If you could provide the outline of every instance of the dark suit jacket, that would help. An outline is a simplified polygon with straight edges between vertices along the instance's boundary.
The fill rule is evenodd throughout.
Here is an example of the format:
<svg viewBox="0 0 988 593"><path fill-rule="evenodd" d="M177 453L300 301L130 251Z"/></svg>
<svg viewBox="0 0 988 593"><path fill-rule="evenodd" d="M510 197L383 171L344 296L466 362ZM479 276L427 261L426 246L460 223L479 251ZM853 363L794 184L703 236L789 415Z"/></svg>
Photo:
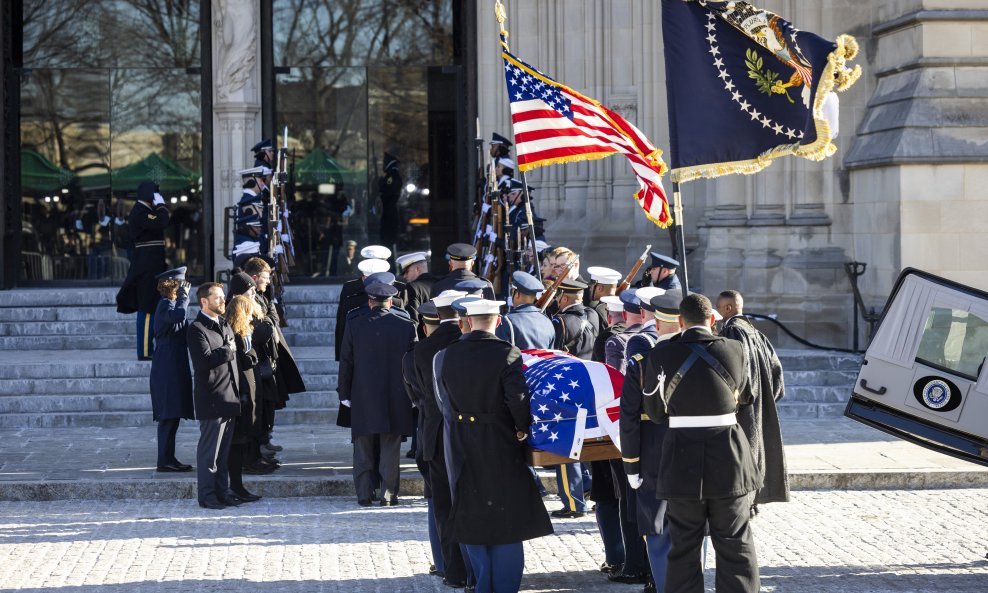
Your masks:
<svg viewBox="0 0 988 593"><path fill-rule="evenodd" d="M214 322L200 312L188 330L187 336L189 353L194 371L194 397L196 417L200 419L234 418L240 415L240 408L237 361L235 348L227 348L227 341L234 338L234 333L228 325Z"/></svg>

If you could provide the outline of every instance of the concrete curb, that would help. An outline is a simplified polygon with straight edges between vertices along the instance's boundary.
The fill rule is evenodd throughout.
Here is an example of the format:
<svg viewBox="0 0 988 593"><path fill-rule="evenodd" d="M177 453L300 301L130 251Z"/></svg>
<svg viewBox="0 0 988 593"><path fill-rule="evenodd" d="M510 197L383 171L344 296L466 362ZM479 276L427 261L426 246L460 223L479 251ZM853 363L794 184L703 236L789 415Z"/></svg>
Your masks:
<svg viewBox="0 0 988 593"><path fill-rule="evenodd" d="M74 480L41 482L37 481L0 481L0 501L106 500L125 499L154 500L195 499L195 478L174 479ZM791 490L907 490L973 488L988 487L988 471L914 471L844 472L837 471L818 473L794 473L789 476ZM344 496L356 496L350 476L320 477L270 477L248 478L249 489L254 493L273 498ZM418 476L401 478L400 492L405 495L423 495L423 480ZM544 475L541 479L549 492L556 493L555 479Z"/></svg>

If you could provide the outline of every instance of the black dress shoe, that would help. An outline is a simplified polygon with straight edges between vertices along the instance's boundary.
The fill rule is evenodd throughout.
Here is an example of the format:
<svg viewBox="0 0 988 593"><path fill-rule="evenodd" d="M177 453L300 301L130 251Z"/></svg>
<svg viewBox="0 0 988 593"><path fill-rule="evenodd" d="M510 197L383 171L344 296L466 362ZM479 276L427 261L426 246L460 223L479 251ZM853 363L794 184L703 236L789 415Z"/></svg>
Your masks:
<svg viewBox="0 0 988 593"><path fill-rule="evenodd" d="M647 575L643 574L626 574L622 572L618 572L608 576L608 580L612 582L627 584L645 584L649 582Z"/></svg>
<svg viewBox="0 0 988 593"><path fill-rule="evenodd" d="M358 499L358 504L363 507L368 507L372 506L372 501L367 499Z"/></svg>
<svg viewBox="0 0 988 593"><path fill-rule="evenodd" d="M656 593L657 590L654 581L649 580L645 585L643 589L643 593Z"/></svg>
<svg viewBox="0 0 988 593"><path fill-rule="evenodd" d="M217 500L199 500L199 506L203 508L217 510L221 510L226 508L228 506Z"/></svg>
<svg viewBox="0 0 988 593"><path fill-rule="evenodd" d="M465 587L464 593L475 593L476 588L477 587L469 585Z"/></svg>
<svg viewBox="0 0 988 593"><path fill-rule="evenodd" d="M394 499L390 500L383 500L380 502L380 506L383 507L387 507L398 506L399 504L399 500L397 499Z"/></svg>
<svg viewBox="0 0 988 593"><path fill-rule="evenodd" d="M616 573L620 571L621 567L620 565L612 565L606 562L601 564L599 571L600 570L602 573L609 574L607 575Z"/></svg>
<svg viewBox="0 0 988 593"><path fill-rule="evenodd" d="M430 565L429 570L429 575L432 576L438 576L442 577L444 576L442 571L439 571L436 565Z"/></svg>
<svg viewBox="0 0 988 593"><path fill-rule="evenodd" d="M171 465L173 465L180 468L184 471L191 471L193 468L193 466L176 461Z"/></svg>
<svg viewBox="0 0 988 593"><path fill-rule="evenodd" d="M453 581L443 578L443 584L448 587L457 589L466 587L466 581Z"/></svg>
<svg viewBox="0 0 988 593"><path fill-rule="evenodd" d="M254 502L260 500L262 497L258 495L252 494L245 490L241 491L234 491L234 493L242 502L247 503Z"/></svg>
<svg viewBox="0 0 988 593"><path fill-rule="evenodd" d="M584 517L587 513L578 511L573 511L566 509L561 509L552 512L550 516L557 518L577 518Z"/></svg>
<svg viewBox="0 0 988 593"><path fill-rule="evenodd" d="M235 495L231 494L224 497L220 497L220 501L224 504L228 506L238 506L245 502Z"/></svg>
<svg viewBox="0 0 988 593"><path fill-rule="evenodd" d="M191 466L168 464L170 465L158 466L155 471L163 473L179 473L188 472L192 470Z"/></svg>
<svg viewBox="0 0 988 593"><path fill-rule="evenodd" d="M410 449L412 450L407 451L405 455L406 458L411 459L415 459L416 455L416 453L414 449Z"/></svg>

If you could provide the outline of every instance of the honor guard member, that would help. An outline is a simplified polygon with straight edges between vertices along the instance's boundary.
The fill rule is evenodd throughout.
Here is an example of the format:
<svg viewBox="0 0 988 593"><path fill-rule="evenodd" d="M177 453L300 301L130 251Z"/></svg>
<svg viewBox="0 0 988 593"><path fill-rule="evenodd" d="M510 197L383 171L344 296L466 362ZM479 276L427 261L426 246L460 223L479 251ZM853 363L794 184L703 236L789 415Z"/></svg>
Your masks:
<svg viewBox="0 0 988 593"><path fill-rule="evenodd" d="M449 274L434 283L430 293L432 298L446 290L452 290L460 282L464 280L477 279L478 277L472 270L477 253L473 245L462 243L453 243L446 249L446 258L449 263ZM484 291L484 298L491 300L495 299L493 287L488 280L482 280L488 284Z"/></svg>
<svg viewBox="0 0 988 593"><path fill-rule="evenodd" d="M359 505L370 506L373 493L376 467L380 475L383 490L381 506L394 506L398 501L400 446L403 435L411 435L413 430L412 408L405 390L402 369L402 357L415 343L415 327L406 319L390 313L392 299L398 292L392 285L373 283L365 288L371 312L352 319L345 329L340 360L338 393L341 405L351 408L351 431L354 448L354 479ZM375 441L381 446L376 450Z"/></svg>
<svg viewBox="0 0 988 593"><path fill-rule="evenodd" d="M169 223L169 212L156 184L150 181L144 181L138 186L136 201L128 217L129 228L134 241L134 248L126 278L116 296L117 311L124 314L137 313L136 326L136 347L138 360L151 360L153 352L154 313L160 298L157 288L156 275L167 270L164 241L164 233Z"/></svg>
<svg viewBox="0 0 988 593"><path fill-rule="evenodd" d="M428 271L428 254L422 251L405 254L396 258L396 265L401 279L406 285L405 303L406 309L414 321L419 322L418 307L430 299L431 287L439 279ZM419 337L425 337L421 333Z"/></svg>
<svg viewBox="0 0 988 593"><path fill-rule="evenodd" d="M492 134L492 138L489 144L489 153L492 159L496 162L502 158L508 157L510 153L510 149L513 143L505 137L495 132Z"/></svg>
<svg viewBox="0 0 988 593"><path fill-rule="evenodd" d="M386 271L372 274L368 276L364 279L365 291L367 286L376 283L380 283L395 287L397 289L395 276L391 273ZM359 306L350 310L345 317L346 323L350 322L355 318L369 313L371 309L366 302ZM411 321L409 313L395 303L397 296L392 301L392 305L389 309L390 313L400 316Z"/></svg>
<svg viewBox="0 0 988 593"><path fill-rule="evenodd" d="M665 503L657 494L656 484L658 479L662 444L667 428L665 423L650 422L644 407L644 401L653 395L641 388L644 383L644 364L653 348L648 352L631 354L628 362L625 384L622 394L620 426L624 461L624 468L629 486L634 490L631 496L636 500L638 532L645 540L649 565L648 569L652 585L665 582L667 556L671 545ZM655 318L658 343L663 343L679 333L679 303L682 294L675 292L663 292L651 298L648 307ZM648 295L649 287L638 291Z"/></svg>
<svg viewBox="0 0 988 593"><path fill-rule="evenodd" d="M507 220L508 224L515 228L520 228L528 224L526 210L524 206L524 190L525 186L520 180L512 179L508 183L508 189L505 196L505 202L508 207ZM538 218L534 209L534 204L530 202L532 210L533 226ZM535 235L537 240L541 237L540 226L536 226L536 230ZM528 186L530 201L535 198L531 195L535 188Z"/></svg>
<svg viewBox="0 0 988 593"><path fill-rule="evenodd" d="M604 306L606 318L602 328L595 341L592 357L592 360L599 362L607 362L606 357L606 344L608 340L616 334L623 334L627 328L624 318L624 305L619 296L609 295L601 297L600 305Z"/></svg>
<svg viewBox="0 0 988 593"><path fill-rule="evenodd" d="M608 310L607 305L601 301L602 297L615 295L617 286L623 278L622 274L615 270L609 268L597 266L587 267L586 271L590 278L590 289L588 305L596 311L602 323L600 328L601 332L607 325Z"/></svg>
<svg viewBox="0 0 988 593"><path fill-rule="evenodd" d="M554 348L564 351L584 360L591 360L594 346L600 324L596 311L583 305L583 294L589 285L579 280L567 279L560 284L556 301L559 312L551 318L555 332ZM581 517L587 512L583 493L591 489L590 473L578 462L557 466L557 485L564 507L552 513L553 518L572 518Z"/></svg>
<svg viewBox="0 0 988 593"><path fill-rule="evenodd" d="M524 564L523 541L551 534L552 526L526 464L524 441L528 438L531 421L530 398L519 350L494 335L502 302L474 298L463 303L471 331L439 352L434 359L437 399L445 420L444 433L452 498L450 523L452 540L464 544L475 577L477 593L513 593L519 592Z"/></svg>
<svg viewBox="0 0 988 593"><path fill-rule="evenodd" d="M644 362L643 383L644 407L652 425L668 422L668 430L662 443L658 469L657 497L668 501L668 522L671 541L665 591L703 591L703 573L700 552L705 529L709 529L716 555L716 581L718 591L730 593L754 593L759 591L759 574L753 537L749 526L751 494L762 485L744 432L737 422L737 407L750 405L751 400L742 344L736 341L710 334L711 302L701 294L689 294L680 304L680 333L650 353ZM648 452L642 450L642 463Z"/></svg>
<svg viewBox="0 0 988 593"><path fill-rule="evenodd" d="M461 337L457 313L452 307L452 302L466 295L458 291L447 291L422 305L424 311L435 310L435 316L429 320L423 315L424 324L429 328L427 337L415 345L411 353L414 365L414 381L422 395L422 400L418 403L420 430L420 446L423 461L426 465L430 489L433 497L431 501L442 552L444 584L453 587L464 587L467 580L467 569L461 547L453 538L449 518L452 505L443 436L443 417L434 394L433 368L432 363L436 354Z"/></svg>
<svg viewBox="0 0 988 593"><path fill-rule="evenodd" d="M497 186L500 191L505 192L510 190L510 184L513 179L516 168L514 161L507 157L499 158L496 164L495 171L497 178Z"/></svg>
<svg viewBox="0 0 988 593"><path fill-rule="evenodd" d="M383 246L377 245L369 245L360 250L362 260L357 264L357 268L360 273L360 277L346 282L341 288L337 310L337 323L335 329L335 359L339 361L339 351L345 326L346 313L350 310L364 304L366 300L364 290L364 280L371 274L390 270L390 264L386 261L391 255L391 250Z"/></svg>
<svg viewBox="0 0 988 593"><path fill-rule="evenodd" d="M243 179L243 189L241 198L237 204L234 225L234 248L232 253L234 257L234 267L242 267L244 261L255 255L262 254L267 254L269 241L268 236L268 190L261 176L253 174L244 174Z"/></svg>
<svg viewBox="0 0 988 593"><path fill-rule="evenodd" d="M475 278L458 282L454 287L454 290L464 292L466 296L474 296L484 298L484 293L488 285L486 280L482 278Z"/></svg>
<svg viewBox="0 0 988 593"><path fill-rule="evenodd" d="M270 139L264 139L252 146L251 150L254 156L254 167L262 167L266 169L265 176L269 178L275 167L274 157L275 150Z"/></svg>
<svg viewBox="0 0 988 593"><path fill-rule="evenodd" d="M655 252L651 252L651 265L645 272L641 280L637 283L636 287L644 287L651 286L670 291L682 290L681 284L676 274L676 272L680 264L678 260Z"/></svg>
<svg viewBox="0 0 988 593"><path fill-rule="evenodd" d="M404 185L400 169L400 160L395 156L386 152L384 156L384 175L378 179L379 197L381 201L380 239L382 244L392 249L396 249L397 242L401 225L398 209L398 204Z"/></svg>
<svg viewBox="0 0 988 593"><path fill-rule="evenodd" d="M634 290L634 294L638 299L642 317L642 325L638 332L628 340L626 352L626 360L630 361L632 356L636 354L645 354L653 348L658 341L659 333L656 325L655 308L650 304L653 297L665 294L663 289L652 287L645 287Z"/></svg>
<svg viewBox="0 0 988 593"><path fill-rule="evenodd" d="M553 323L535 304L538 296L545 288L535 276L522 271L516 271L512 274L511 285L511 311L503 317L495 332L496 336L510 343L521 350L530 349L552 349L555 341L555 331Z"/></svg>

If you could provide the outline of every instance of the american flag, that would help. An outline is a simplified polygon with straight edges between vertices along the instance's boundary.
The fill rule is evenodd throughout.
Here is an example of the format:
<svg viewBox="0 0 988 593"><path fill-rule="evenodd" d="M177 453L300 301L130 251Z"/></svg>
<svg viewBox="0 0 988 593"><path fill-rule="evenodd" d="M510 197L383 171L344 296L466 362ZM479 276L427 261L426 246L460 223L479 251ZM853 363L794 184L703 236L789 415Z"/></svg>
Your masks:
<svg viewBox="0 0 988 593"><path fill-rule="evenodd" d="M573 459L578 458L585 439L609 435L616 444L617 415L610 412L619 409L619 400L624 378L619 371L603 363L582 360L563 352L550 350L522 350L524 372L531 396L532 425L530 431L530 443L533 447Z"/></svg>
<svg viewBox="0 0 988 593"><path fill-rule="evenodd" d="M502 54L512 117L519 169L525 171L547 165L604 158L613 154L623 154L628 158L641 188L634 196L648 218L663 229L672 223L668 201L660 179L667 169L661 157L661 152L635 127L619 115L594 100L556 81L519 59L508 51L506 40L502 35Z"/></svg>

